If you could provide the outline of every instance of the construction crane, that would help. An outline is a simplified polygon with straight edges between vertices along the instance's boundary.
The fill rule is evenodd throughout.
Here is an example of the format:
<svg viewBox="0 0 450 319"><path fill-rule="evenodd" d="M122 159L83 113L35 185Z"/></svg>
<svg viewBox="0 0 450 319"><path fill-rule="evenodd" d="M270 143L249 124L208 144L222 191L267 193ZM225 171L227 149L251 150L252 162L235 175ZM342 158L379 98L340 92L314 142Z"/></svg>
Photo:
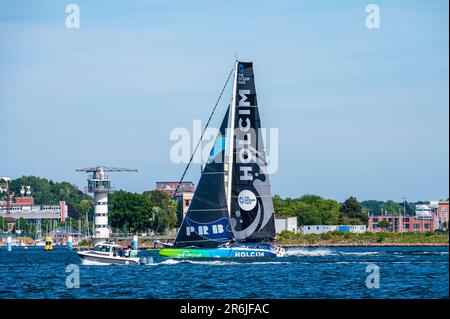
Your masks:
<svg viewBox="0 0 450 319"><path fill-rule="evenodd" d="M111 181L109 176L105 175L105 172L137 172L136 169L119 168L102 166L98 166L94 167L77 169L76 172L82 172L91 173L93 174L88 176L88 185L85 189L85 192L93 193L95 202L94 227L95 228L94 235L95 238L109 238L108 213L108 193L114 191L111 185Z"/></svg>

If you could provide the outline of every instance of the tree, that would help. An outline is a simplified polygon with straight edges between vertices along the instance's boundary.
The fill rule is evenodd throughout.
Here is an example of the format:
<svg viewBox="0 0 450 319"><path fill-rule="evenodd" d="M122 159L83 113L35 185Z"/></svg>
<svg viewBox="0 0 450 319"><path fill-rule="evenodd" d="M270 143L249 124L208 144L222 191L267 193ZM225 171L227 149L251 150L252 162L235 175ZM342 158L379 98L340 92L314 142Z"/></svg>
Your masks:
<svg viewBox="0 0 450 319"><path fill-rule="evenodd" d="M284 213L285 211L285 206L286 208L285 201L287 200L283 200L279 195L274 195L273 198L273 203L275 212Z"/></svg>
<svg viewBox="0 0 450 319"><path fill-rule="evenodd" d="M378 223L378 227L382 229L383 230L384 228L385 232L390 225L389 221L385 220L382 220L382 221Z"/></svg>
<svg viewBox="0 0 450 319"><path fill-rule="evenodd" d="M44 178L33 176L23 176L19 178L12 180L9 185L10 190L15 192L16 194L20 194L21 186L30 186L31 190L31 194L34 198L36 204L58 205L60 201L65 201L68 206L70 216L75 218L79 217L78 205L82 199L93 199L89 196L80 191L76 186L66 182L55 183Z"/></svg>
<svg viewBox="0 0 450 319"><path fill-rule="evenodd" d="M177 221L176 208L176 203L168 195L163 192L155 190L146 192L139 194L120 191L110 194L110 223L113 228L117 228L125 231L138 232L150 230L161 232L173 228Z"/></svg>
<svg viewBox="0 0 450 319"><path fill-rule="evenodd" d="M369 200L361 202L362 206L363 206L363 210L366 214L376 212L381 213L385 212L391 215L402 215L404 210L403 203L398 203L391 200L385 201L387 202L373 200ZM412 212L413 208L416 205L413 203L409 203L406 207L407 214L408 213Z"/></svg>
<svg viewBox="0 0 450 319"><path fill-rule="evenodd" d="M170 198L166 193L156 190L149 191L139 194L120 191L110 194L110 223L112 227L120 229L124 231L138 232L150 230L159 232L163 232L174 227L177 221L176 207L177 203Z"/></svg>
<svg viewBox="0 0 450 319"><path fill-rule="evenodd" d="M173 209L170 207L163 208L154 206L152 209L152 229L156 232L163 232L169 229L173 228L173 227L177 221L177 217L175 209Z"/></svg>
<svg viewBox="0 0 450 319"><path fill-rule="evenodd" d="M361 204L363 208L363 210L366 214L371 213L378 212L376 213L381 212L384 203L383 201L371 200L365 200L367 201L362 201Z"/></svg>
<svg viewBox="0 0 450 319"><path fill-rule="evenodd" d="M53 230L53 222L50 220L43 220L41 224L41 233L43 234L47 234Z"/></svg>
<svg viewBox="0 0 450 319"><path fill-rule="evenodd" d="M78 209L80 213L80 217L88 234L90 233L89 231L90 227L89 218L89 213L92 209L94 206L94 202L93 200L89 198L90 199L85 198L87 199L82 199L78 205Z"/></svg>
<svg viewBox="0 0 450 319"><path fill-rule="evenodd" d="M143 192L143 196L146 196L151 202L153 206L152 209L152 229L156 232L163 232L174 227L177 221L177 203L171 199L169 195L159 190L155 190L151 191Z"/></svg>
<svg viewBox="0 0 450 319"><path fill-rule="evenodd" d="M22 218L18 218L20 219L17 219L13 229L13 231L21 230L21 231L26 233L30 231L31 230L31 226L26 219Z"/></svg>
<svg viewBox="0 0 450 319"><path fill-rule="evenodd" d="M404 210L402 205L391 200L389 200L382 205L382 209L388 214L393 215L402 215L403 210Z"/></svg>
<svg viewBox="0 0 450 319"><path fill-rule="evenodd" d="M0 231L4 232L8 230L7 224L6 220L2 217L0 215Z"/></svg>
<svg viewBox="0 0 450 319"><path fill-rule="evenodd" d="M350 218L346 216L342 216L341 214L340 219L340 224L345 225L364 225L364 223L358 218Z"/></svg>
<svg viewBox="0 0 450 319"><path fill-rule="evenodd" d="M168 229L173 228L177 221L177 203L172 200L170 196L163 192L159 190L155 190L151 191L147 191L143 193L143 196L147 197L151 203L152 207L152 220L151 227L154 231L158 232L162 232Z"/></svg>
<svg viewBox="0 0 450 319"><path fill-rule="evenodd" d="M152 207L150 201L146 198L139 194L121 191L110 194L110 217L109 221L111 226L126 231L136 232L146 228L150 228L151 216L151 211Z"/></svg>
<svg viewBox="0 0 450 319"><path fill-rule="evenodd" d="M340 209L341 217L341 221L343 221L342 217L347 217L348 219L359 220L361 224L366 224L368 218L367 214L363 212L363 206L359 203L355 197L351 196L341 205Z"/></svg>
<svg viewBox="0 0 450 319"><path fill-rule="evenodd" d="M283 200L278 196L274 196L274 205L276 212L283 213L289 216L297 216L298 224L301 225L316 225L323 224L328 225L333 224L337 224L339 220L339 204L336 200L324 199L319 196L307 194L295 199L287 198Z"/></svg>

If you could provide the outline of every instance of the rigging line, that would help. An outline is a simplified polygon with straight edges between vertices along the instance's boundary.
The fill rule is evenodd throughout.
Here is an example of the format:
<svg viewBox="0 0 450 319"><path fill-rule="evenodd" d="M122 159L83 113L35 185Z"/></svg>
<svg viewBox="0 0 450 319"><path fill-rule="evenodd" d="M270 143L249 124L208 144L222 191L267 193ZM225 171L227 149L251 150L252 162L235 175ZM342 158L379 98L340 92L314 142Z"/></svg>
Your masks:
<svg viewBox="0 0 450 319"><path fill-rule="evenodd" d="M185 169L172 197L172 199L174 199L184 178L186 173L189 168L195 154L203 138L203 136L205 132L208 127L214 113L229 81L234 70L234 65L232 69L231 69L224 86L223 87L219 96L211 113L203 130L195 148Z"/></svg>

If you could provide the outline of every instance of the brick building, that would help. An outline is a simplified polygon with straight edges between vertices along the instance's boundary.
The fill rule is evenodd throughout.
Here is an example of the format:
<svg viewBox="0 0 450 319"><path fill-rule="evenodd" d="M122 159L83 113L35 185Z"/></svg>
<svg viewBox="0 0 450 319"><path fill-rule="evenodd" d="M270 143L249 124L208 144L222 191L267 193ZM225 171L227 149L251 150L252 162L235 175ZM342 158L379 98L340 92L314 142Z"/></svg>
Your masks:
<svg viewBox="0 0 450 319"><path fill-rule="evenodd" d="M441 228L435 226L440 224L436 222L438 218L438 209L434 209L433 205L429 204L430 205L416 205L415 213L403 215L395 215L384 213L372 213L369 215L368 226L368 231L374 232L378 232L385 230L392 232L421 232L434 231ZM384 219L390 224L386 229L378 226ZM440 207L446 213L445 204ZM448 202L447 204L447 212L448 210Z"/></svg>

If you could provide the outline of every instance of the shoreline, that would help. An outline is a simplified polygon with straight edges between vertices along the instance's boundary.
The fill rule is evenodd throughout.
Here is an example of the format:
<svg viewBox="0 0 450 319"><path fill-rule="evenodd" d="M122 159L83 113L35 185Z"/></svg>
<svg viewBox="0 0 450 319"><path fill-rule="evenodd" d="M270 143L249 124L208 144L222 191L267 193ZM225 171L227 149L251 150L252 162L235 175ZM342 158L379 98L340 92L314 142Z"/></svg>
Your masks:
<svg viewBox="0 0 450 319"><path fill-rule="evenodd" d="M279 245L285 248L306 248L329 247L449 247L449 243L369 243L365 244L289 244Z"/></svg>
<svg viewBox="0 0 450 319"><path fill-rule="evenodd" d="M320 248L327 247L325 248L338 247L449 247L449 243L378 243L356 244L301 244L282 244L278 243L277 245L285 248ZM150 250L158 250L162 248L151 247L151 246L142 245L137 249ZM77 250L92 249L92 246L74 246L73 250ZM39 246L29 245L31 246L21 246L26 248L33 247L41 247ZM0 248L6 248L6 246L0 245ZM54 247L65 247L63 246L55 245ZM12 246L17 247L18 246Z"/></svg>

